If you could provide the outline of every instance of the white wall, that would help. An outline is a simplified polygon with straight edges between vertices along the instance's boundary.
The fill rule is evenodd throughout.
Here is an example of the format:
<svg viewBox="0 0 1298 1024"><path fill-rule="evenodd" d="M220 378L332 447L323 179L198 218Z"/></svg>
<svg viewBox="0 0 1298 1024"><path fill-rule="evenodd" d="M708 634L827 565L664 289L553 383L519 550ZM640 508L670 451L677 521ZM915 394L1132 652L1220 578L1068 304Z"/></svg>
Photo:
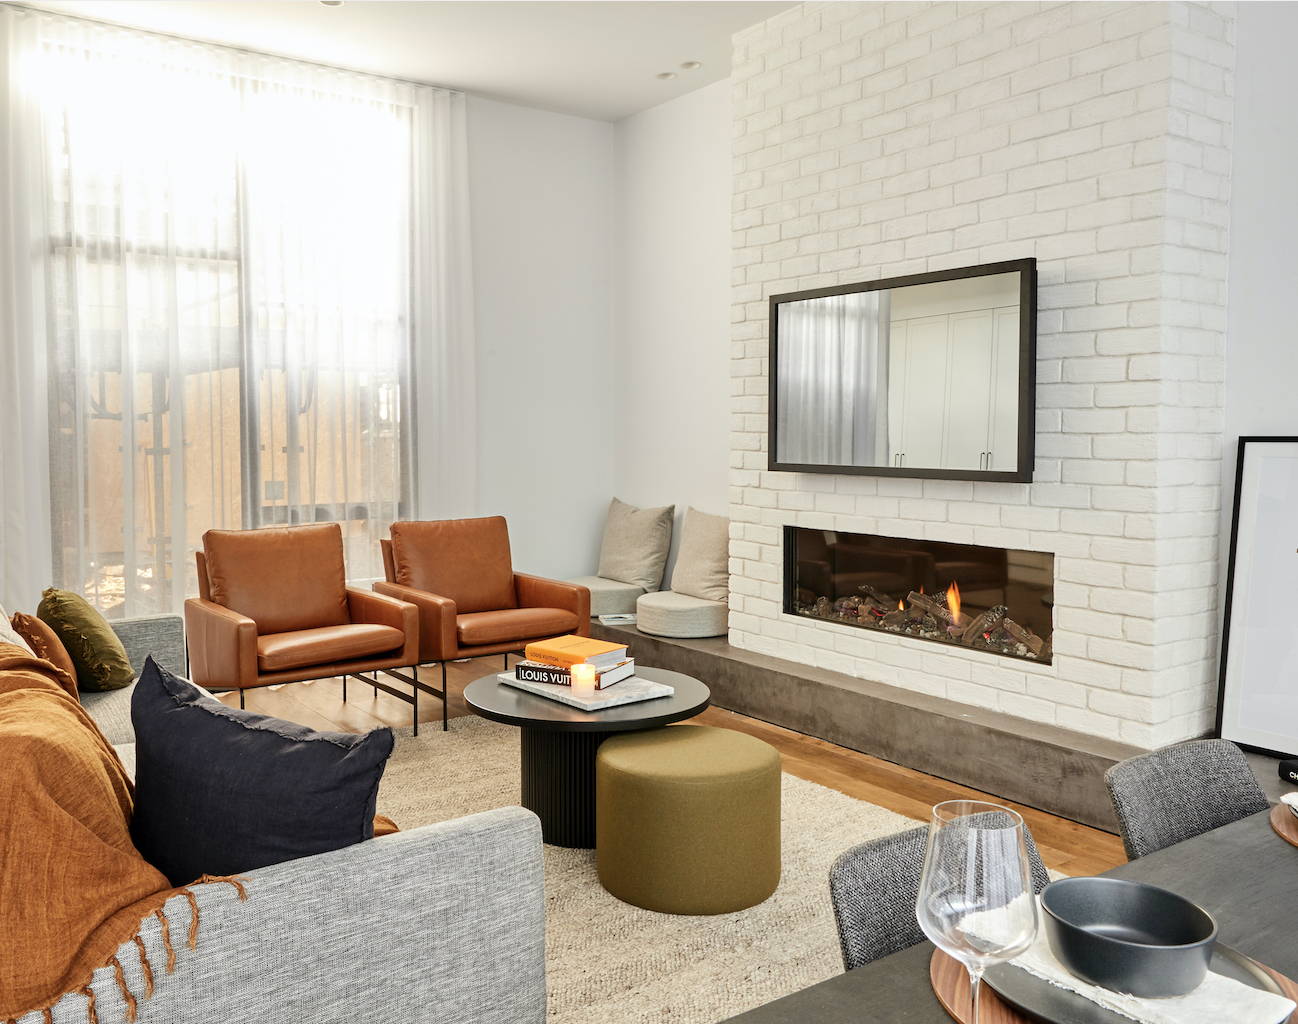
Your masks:
<svg viewBox="0 0 1298 1024"><path fill-rule="evenodd" d="M509 520L516 569L559 577L593 572L613 475L615 441L612 332L613 124L557 114L469 97L468 137L478 362L479 513L504 514Z"/></svg>
<svg viewBox="0 0 1298 1024"><path fill-rule="evenodd" d="M1292 58L1293 41L1298 39L1298 4L1239 3L1237 18L1236 106L1234 128L1223 454L1223 506L1222 525L1223 579L1232 510L1237 437L1244 435L1298 435L1298 404L1295 400L1295 384L1298 380L1298 331L1295 327L1293 297L1298 291L1298 213L1292 170L1298 166L1298 127L1292 105L1298 93L1298 64Z"/></svg>
<svg viewBox="0 0 1298 1024"><path fill-rule="evenodd" d="M622 499L641 506L677 505L677 526L687 504L717 515L727 514L729 447L730 134L732 129L729 82L722 81L621 121L616 125L617 285L616 297L617 353L616 463L613 488Z"/></svg>

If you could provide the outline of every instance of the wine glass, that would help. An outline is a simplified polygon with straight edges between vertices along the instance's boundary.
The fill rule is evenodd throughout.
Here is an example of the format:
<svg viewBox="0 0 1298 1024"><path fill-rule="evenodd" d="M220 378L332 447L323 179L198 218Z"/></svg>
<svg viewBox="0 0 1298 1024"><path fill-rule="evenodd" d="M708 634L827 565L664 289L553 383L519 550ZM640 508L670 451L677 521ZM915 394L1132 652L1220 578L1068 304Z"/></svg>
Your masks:
<svg viewBox="0 0 1298 1024"><path fill-rule="evenodd" d="M938 947L965 965L970 975L973 1024L978 1024L980 985L983 973L990 964L1011 960L1031 946L1038 928L1035 893L1022 816L1006 807L977 801L959 800L940 803L933 808L916 908L917 918L923 932Z"/></svg>

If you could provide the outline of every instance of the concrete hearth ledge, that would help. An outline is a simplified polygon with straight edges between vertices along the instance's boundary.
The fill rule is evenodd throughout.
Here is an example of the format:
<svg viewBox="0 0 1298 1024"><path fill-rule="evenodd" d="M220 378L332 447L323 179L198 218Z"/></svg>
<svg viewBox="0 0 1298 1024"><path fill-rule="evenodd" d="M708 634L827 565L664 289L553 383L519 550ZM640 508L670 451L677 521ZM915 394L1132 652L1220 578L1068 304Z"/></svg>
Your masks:
<svg viewBox="0 0 1298 1024"><path fill-rule="evenodd" d="M1103 772L1116 761L1144 752L1133 746L989 710L731 647L724 639L678 640L649 636L632 627L607 627L594 622L591 631L600 638L628 644L638 663L692 674L709 685L717 706L1115 833L1116 823L1103 781Z"/></svg>

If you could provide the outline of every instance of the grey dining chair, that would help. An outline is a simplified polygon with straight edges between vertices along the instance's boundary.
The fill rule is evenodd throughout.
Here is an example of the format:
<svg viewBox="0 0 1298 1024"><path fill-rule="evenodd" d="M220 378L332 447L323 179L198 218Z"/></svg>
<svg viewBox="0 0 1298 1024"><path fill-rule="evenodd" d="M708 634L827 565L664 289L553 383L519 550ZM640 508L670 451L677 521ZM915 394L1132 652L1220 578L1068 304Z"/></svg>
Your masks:
<svg viewBox="0 0 1298 1024"><path fill-rule="evenodd" d="M1120 832L1128 858L1133 860L1269 808L1269 802L1239 747L1221 738L1180 743L1119 762L1105 772L1105 781L1119 822Z"/></svg>
<svg viewBox="0 0 1298 1024"><path fill-rule="evenodd" d="M830 890L845 970L849 971L915 945L925 938L915 914L928 829L923 826L862 843L841 854L830 869ZM1025 836L1035 891L1039 893L1051 880L1032 837L1025 827Z"/></svg>

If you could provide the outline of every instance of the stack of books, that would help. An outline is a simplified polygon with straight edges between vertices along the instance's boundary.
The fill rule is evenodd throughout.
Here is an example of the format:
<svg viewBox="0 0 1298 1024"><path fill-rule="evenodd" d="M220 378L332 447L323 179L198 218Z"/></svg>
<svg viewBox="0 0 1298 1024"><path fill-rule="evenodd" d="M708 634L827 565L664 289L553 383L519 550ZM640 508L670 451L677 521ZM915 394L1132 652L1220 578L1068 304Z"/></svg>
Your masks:
<svg viewBox="0 0 1298 1024"><path fill-rule="evenodd" d="M511 671L498 674L501 683L589 712L674 695L674 687L634 676L634 665L626 646L570 635L528 644L525 649L525 660L518 662ZM573 690L570 668L581 663L592 665L596 671L596 692Z"/></svg>
<svg viewBox="0 0 1298 1024"><path fill-rule="evenodd" d="M634 675L634 660L628 657L628 646L578 636L569 635L552 639L538 641L528 644L525 649L525 658L513 667L518 680L559 685L571 685L571 666L581 663L592 665L596 671L596 689L604 689Z"/></svg>

